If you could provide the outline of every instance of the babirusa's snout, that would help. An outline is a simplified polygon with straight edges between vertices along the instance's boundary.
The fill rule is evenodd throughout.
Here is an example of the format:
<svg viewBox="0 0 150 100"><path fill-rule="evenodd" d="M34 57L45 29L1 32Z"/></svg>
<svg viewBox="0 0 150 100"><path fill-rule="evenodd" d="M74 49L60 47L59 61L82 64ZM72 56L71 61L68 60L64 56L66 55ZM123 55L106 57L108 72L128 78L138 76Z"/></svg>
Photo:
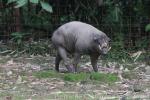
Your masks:
<svg viewBox="0 0 150 100"><path fill-rule="evenodd" d="M107 47L107 43L105 41L102 45L102 47Z"/></svg>
<svg viewBox="0 0 150 100"><path fill-rule="evenodd" d="M110 52L111 47L110 47L106 44L102 44L104 45L98 45L98 47L101 53L103 54L107 54L108 52L109 50Z"/></svg>

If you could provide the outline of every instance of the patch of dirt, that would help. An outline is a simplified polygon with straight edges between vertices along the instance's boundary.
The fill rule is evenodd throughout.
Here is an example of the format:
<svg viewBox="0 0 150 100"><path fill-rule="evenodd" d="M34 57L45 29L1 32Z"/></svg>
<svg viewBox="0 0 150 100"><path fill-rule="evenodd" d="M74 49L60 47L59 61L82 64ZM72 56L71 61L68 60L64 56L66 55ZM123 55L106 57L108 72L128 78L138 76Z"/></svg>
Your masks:
<svg viewBox="0 0 150 100"><path fill-rule="evenodd" d="M16 58L11 57L7 56L0 56L0 100L53 100L70 100L70 98L77 98L74 100L89 100L94 99L92 100L103 98L103 100L109 99L110 100L119 99L123 100L134 99L146 100L150 99L150 75L147 71L147 70L150 66L144 65L146 64L135 62L137 63L130 64L131 68L133 66L135 67L131 70L126 67L128 65L129 67L129 64L121 64L114 62L109 62L106 64L102 64L102 61L99 61L98 66L99 64L99 72L106 73L113 73L117 74L120 79L119 81L113 84L104 84L85 82L70 82L57 78L47 78L39 79L34 76L33 77L33 72L36 72L44 70L54 70L54 58L49 55L48 55L44 57L39 55L37 56L33 56L33 55L29 57L24 56ZM81 63L80 70L80 71L85 72L89 72L93 71L91 65L88 60L86 63ZM62 67L62 71L66 69ZM63 63L60 65L63 66Z"/></svg>

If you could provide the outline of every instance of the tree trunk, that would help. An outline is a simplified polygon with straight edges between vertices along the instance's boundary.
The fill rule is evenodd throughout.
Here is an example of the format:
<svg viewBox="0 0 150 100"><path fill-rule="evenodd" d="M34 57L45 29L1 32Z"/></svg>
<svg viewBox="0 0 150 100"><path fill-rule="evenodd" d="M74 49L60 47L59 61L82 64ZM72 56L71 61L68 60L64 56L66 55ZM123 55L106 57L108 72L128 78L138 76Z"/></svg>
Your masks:
<svg viewBox="0 0 150 100"><path fill-rule="evenodd" d="M20 32L21 30L21 21L20 8L14 9L16 11L12 12L14 13L13 16L14 14L13 18L14 16L14 20L16 31L16 32Z"/></svg>

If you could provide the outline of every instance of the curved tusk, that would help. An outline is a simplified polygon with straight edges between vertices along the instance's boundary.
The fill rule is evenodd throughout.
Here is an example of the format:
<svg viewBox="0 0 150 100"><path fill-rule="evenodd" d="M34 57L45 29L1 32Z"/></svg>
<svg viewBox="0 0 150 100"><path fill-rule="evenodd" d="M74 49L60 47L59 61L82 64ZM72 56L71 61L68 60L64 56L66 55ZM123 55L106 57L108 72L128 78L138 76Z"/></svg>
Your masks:
<svg viewBox="0 0 150 100"><path fill-rule="evenodd" d="M99 46L100 51L102 49L100 45Z"/></svg>
<svg viewBox="0 0 150 100"><path fill-rule="evenodd" d="M108 51L112 48L110 47L109 47Z"/></svg>

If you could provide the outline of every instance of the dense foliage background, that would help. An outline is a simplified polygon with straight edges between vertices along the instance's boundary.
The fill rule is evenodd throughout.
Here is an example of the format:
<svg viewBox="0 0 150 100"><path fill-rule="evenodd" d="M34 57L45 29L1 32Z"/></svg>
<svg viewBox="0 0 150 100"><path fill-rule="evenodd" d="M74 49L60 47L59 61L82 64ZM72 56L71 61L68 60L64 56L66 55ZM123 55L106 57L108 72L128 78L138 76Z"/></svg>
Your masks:
<svg viewBox="0 0 150 100"><path fill-rule="evenodd" d="M11 39L19 44L24 40L31 41L29 40L49 39L51 36L53 31L59 26L69 21L76 20L85 22L91 24L96 27L105 32L112 40L112 44L115 50L127 49L131 50L148 50L150 47L150 37L149 33L150 27L149 22L150 24L150 6L149 8L150 0L0 0L0 36L1 40L7 40Z"/></svg>

